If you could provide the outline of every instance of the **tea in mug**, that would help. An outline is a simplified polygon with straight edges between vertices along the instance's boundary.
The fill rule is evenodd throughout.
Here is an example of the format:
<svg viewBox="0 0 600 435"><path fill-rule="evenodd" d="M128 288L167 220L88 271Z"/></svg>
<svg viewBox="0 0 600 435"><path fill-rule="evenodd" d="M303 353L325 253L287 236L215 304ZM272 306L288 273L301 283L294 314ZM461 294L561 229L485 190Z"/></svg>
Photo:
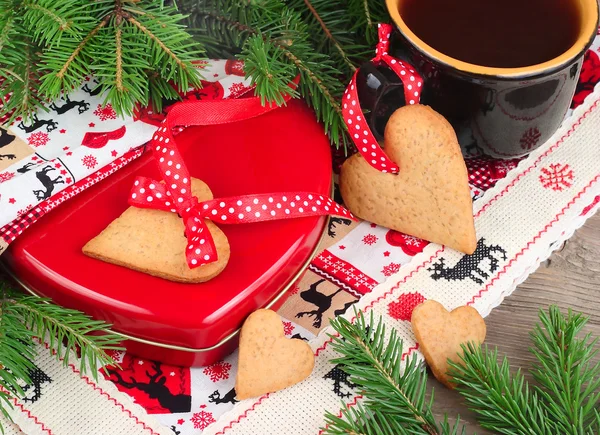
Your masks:
<svg viewBox="0 0 600 435"><path fill-rule="evenodd" d="M426 43L443 54L462 61L482 66L508 68L522 67L539 64L557 57L568 50L577 39L581 20L578 0L401 0L399 10L401 17L414 34Z"/></svg>

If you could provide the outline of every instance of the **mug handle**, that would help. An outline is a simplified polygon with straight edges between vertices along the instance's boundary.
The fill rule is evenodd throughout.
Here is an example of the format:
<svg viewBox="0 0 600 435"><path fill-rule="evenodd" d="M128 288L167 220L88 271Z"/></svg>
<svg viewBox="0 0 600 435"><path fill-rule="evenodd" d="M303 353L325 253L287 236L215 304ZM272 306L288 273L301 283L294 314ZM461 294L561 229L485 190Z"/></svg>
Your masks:
<svg viewBox="0 0 600 435"><path fill-rule="evenodd" d="M399 170L398 165L389 158L382 149L383 133L387 119L397 108L406 105L418 104L423 88L423 80L415 68L407 62L393 57L388 53L390 48L390 38L393 28L391 24L379 24L379 41L376 48L376 56L370 62L363 65L354 75L343 96L342 103L342 114L349 133L357 149L369 164L381 172L397 174Z"/></svg>
<svg viewBox="0 0 600 435"><path fill-rule="evenodd" d="M384 130L388 120L392 113L397 109L405 105L404 85L398 76L385 64L380 62L376 64L370 61L361 65L357 78L357 85L360 102L361 107L372 133L378 142L382 142L384 138Z"/></svg>

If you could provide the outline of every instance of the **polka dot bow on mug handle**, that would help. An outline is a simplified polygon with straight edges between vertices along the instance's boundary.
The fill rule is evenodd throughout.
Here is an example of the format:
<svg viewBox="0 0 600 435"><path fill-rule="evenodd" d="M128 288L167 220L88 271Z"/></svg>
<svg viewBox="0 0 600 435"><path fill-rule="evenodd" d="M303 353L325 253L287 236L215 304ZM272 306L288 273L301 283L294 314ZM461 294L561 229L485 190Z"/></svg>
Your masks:
<svg viewBox="0 0 600 435"><path fill-rule="evenodd" d="M376 140L369 127L360 107L357 86L357 79L358 71L356 71L344 93L342 104L342 114L350 135L358 150L369 164L383 173L391 173L396 174L400 171L398 165L389 159ZM390 37L393 27L389 24L379 24L379 41L376 48L376 55L371 62L385 62L402 81L406 105L410 105L419 103L423 84L423 80L412 66L389 55Z"/></svg>
<svg viewBox="0 0 600 435"><path fill-rule="evenodd" d="M325 196L309 192L290 192L246 195L214 199L200 202L191 192L191 177L183 159L175 143L173 129L178 126L226 124L246 120L265 113L278 106L262 106L259 98L246 98L234 100L204 101L175 104L156 132L150 144L164 183L144 177L137 177L130 195L129 204L136 207L156 209L177 213L183 219L188 245L186 251L187 266L194 268L213 262L218 259L214 242L205 223L205 219L226 224L237 224L311 216L334 215L354 219L351 213Z"/></svg>

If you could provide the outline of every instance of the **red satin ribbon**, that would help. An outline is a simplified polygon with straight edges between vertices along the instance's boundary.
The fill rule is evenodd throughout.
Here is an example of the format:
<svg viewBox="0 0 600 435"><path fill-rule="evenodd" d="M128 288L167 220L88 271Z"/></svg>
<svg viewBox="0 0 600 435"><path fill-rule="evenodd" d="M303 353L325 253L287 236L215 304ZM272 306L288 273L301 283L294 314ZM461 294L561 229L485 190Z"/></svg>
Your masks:
<svg viewBox="0 0 600 435"><path fill-rule="evenodd" d="M368 163L375 168L384 173L390 172L396 174L400 171L398 165L391 160L381 148L370 130L360 107L356 83L358 70L354 75L344 93L342 113L350 134L358 150ZM419 104L423 83L422 79L412 66L389 55L388 52L390 43L389 41L393 25L387 24L379 24L379 42L376 48L376 55L371 61L376 62L385 62L400 78L404 86L405 101L407 105Z"/></svg>
<svg viewBox="0 0 600 435"><path fill-rule="evenodd" d="M151 208L178 213L183 219L188 241L186 252L186 259L189 267L193 268L216 261L218 257L213 239L205 223L205 218L220 223L238 224L309 216L336 215L354 219L351 213L328 198L316 193L306 192L291 192L247 195L216 199L200 202L191 194L191 176L175 143L173 129L178 126L200 125L204 126L231 123L249 119L266 113L278 106L262 106L259 98L247 98L236 100L203 101L175 104L156 132L150 144L164 183L144 177L136 177L129 201L130 205L142 208Z"/></svg>

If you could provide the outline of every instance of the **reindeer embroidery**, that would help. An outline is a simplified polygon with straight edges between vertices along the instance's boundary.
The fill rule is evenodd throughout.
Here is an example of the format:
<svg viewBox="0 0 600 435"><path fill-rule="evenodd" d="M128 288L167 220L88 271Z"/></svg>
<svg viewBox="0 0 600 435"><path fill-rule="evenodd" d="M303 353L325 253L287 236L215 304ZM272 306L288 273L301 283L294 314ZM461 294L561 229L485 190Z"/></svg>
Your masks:
<svg viewBox="0 0 600 435"><path fill-rule="evenodd" d="M341 368L341 364L336 364L328 373L323 376L323 379L328 379L333 380L333 392L341 398L346 398L350 397L353 393L353 391L358 385L350 381L349 378L350 375ZM342 391L342 387L351 390L346 392Z"/></svg>
<svg viewBox="0 0 600 435"><path fill-rule="evenodd" d="M56 129L58 124L51 119L39 119L35 113L32 117L32 124L28 126L24 125L24 123L22 120L17 126L26 132L26 133L30 133L40 128L44 125L46 125L46 132L50 132Z"/></svg>
<svg viewBox="0 0 600 435"><path fill-rule="evenodd" d="M147 383L136 380L130 376L130 381L125 381L117 370L112 368L107 368L107 372L111 375L116 377L116 383L126 388L131 389L135 388L146 393L152 399L157 399L162 408L168 409L172 413L189 412L191 408L191 396L186 394L173 394L166 385L166 378L163 374L160 363L156 362L152 362L152 367L156 373L152 374L147 370L145 375L149 378Z"/></svg>
<svg viewBox="0 0 600 435"><path fill-rule="evenodd" d="M0 161L4 159L11 160L17 159L15 154L0 154Z"/></svg>
<svg viewBox="0 0 600 435"><path fill-rule="evenodd" d="M28 162L27 164L17 170L17 172L21 173L25 173L29 171L32 168L30 167L36 166L36 163L32 162Z"/></svg>
<svg viewBox="0 0 600 435"><path fill-rule="evenodd" d="M499 257L503 260L507 260L506 251L498 245L486 245L485 241L482 237L478 242L475 252L470 255L465 255L452 267L445 267L445 258L441 258L427 270L434 273L430 276L435 280L443 279L450 280L462 280L469 278L479 285L483 284L485 280L489 278L489 273L484 270L480 267L481 263L484 259L488 259L490 263L489 272L492 273L498 269L499 265L498 255L494 255L494 253L499 253Z"/></svg>
<svg viewBox="0 0 600 435"><path fill-rule="evenodd" d="M235 399L236 393L234 388L232 388L222 399L218 390L214 391L209 397L208 403L212 403L218 404L225 403L229 403L234 404L238 402L239 401Z"/></svg>
<svg viewBox="0 0 600 435"><path fill-rule="evenodd" d="M22 399L23 401L33 403L40 399L42 392L42 385L45 383L49 383L53 380L43 371L39 367L35 367L29 371L29 378L33 381L29 384L25 385L22 389L25 394Z"/></svg>
<svg viewBox="0 0 600 435"><path fill-rule="evenodd" d="M58 106L54 103L50 104L49 108L55 111L58 115L63 114L68 111L78 106L78 113L81 114L88 110L90 105L83 100L79 101L71 101L68 95L61 98L66 103L61 106Z"/></svg>
<svg viewBox="0 0 600 435"><path fill-rule="evenodd" d="M336 235L335 230L338 224L343 224L341 225L349 226L352 222L351 220L343 218L337 217L330 217L328 225L328 235L333 238L337 236Z"/></svg>
<svg viewBox="0 0 600 435"><path fill-rule="evenodd" d="M320 328L322 323L322 319L325 312L331 307L333 298L343 290L341 288L329 295L324 294L319 292L317 288L326 279L322 279L312 284L307 290L300 293L301 298L307 302L317 306L316 310L298 313L295 318L301 318L305 316L314 317L313 327Z"/></svg>
<svg viewBox="0 0 600 435"><path fill-rule="evenodd" d="M11 143L12 143L15 138L15 136L9 133L7 130L0 128L0 148L2 148Z"/></svg>
<svg viewBox="0 0 600 435"><path fill-rule="evenodd" d="M51 166L46 166L36 173L36 177L46 189L42 190L34 190L33 192L38 200L43 200L48 198L53 194L54 188L56 184L64 184L64 181L60 175L56 179L52 179L47 173L56 169Z"/></svg>
<svg viewBox="0 0 600 435"><path fill-rule="evenodd" d="M91 96L95 96L99 94L101 92L102 88L103 87L99 86L99 82L95 79L94 79L89 83L94 83L96 86L92 89L91 90L87 83L83 85L82 90Z"/></svg>
<svg viewBox="0 0 600 435"><path fill-rule="evenodd" d="M43 371L38 367L34 365L33 367L28 370L28 375L32 382L26 385L22 380L18 382L20 387L21 387L23 394L22 400L25 402L34 403L40 399L42 395L42 388L43 384L52 382L52 379Z"/></svg>

